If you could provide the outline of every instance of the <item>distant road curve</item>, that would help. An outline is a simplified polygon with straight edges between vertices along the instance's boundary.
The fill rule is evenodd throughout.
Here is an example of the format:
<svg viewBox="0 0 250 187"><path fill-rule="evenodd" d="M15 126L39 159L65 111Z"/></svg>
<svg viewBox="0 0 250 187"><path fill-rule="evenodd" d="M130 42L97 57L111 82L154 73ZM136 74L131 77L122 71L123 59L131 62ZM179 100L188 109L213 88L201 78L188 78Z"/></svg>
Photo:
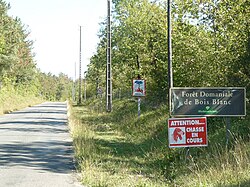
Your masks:
<svg viewBox="0 0 250 187"><path fill-rule="evenodd" d="M67 120L67 104L64 102L47 102L42 104L9 114L0 116L0 186L3 187L75 187L82 186L77 182L74 165L73 158L72 140L68 131Z"/></svg>

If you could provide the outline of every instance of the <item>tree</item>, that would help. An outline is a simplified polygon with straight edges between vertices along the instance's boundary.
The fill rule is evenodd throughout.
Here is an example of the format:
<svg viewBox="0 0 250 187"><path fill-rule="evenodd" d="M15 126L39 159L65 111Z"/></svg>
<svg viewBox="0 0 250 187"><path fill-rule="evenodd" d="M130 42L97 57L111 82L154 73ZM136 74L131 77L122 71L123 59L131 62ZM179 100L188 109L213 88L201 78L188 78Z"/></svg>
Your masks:
<svg viewBox="0 0 250 187"><path fill-rule="evenodd" d="M173 12L172 19L173 28L172 32L173 44L173 64L174 86L195 87L249 86L249 71L250 67L249 58L249 3L245 0L229 1L213 0L175 0L173 3ZM136 78L138 74L147 80L147 98L152 96L157 101L166 101L168 80L167 79L167 43L166 10L166 4L161 1L156 1L152 3L147 0L113 0L112 47L112 64L113 80L114 90L124 86L128 91L131 87L131 79ZM92 58L88 73L88 77L100 77L105 71L105 67L106 57L105 53L106 47L106 35L105 26L101 26L100 42L97 49L97 53ZM138 60L140 64L140 69L136 68Z"/></svg>

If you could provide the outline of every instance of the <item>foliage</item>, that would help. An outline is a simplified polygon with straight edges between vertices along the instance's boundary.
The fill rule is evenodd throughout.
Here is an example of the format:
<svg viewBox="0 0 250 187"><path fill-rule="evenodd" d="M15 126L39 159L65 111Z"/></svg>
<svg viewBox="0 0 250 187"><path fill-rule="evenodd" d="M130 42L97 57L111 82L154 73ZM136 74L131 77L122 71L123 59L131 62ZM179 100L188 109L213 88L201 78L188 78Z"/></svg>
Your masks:
<svg viewBox="0 0 250 187"><path fill-rule="evenodd" d="M28 84L34 78L35 64L33 61L33 55L31 51L32 47L32 41L28 40L29 33L25 27L22 23L20 19L16 18L15 19L7 15L7 10L11 7L2 1L0 3L1 9L0 15L1 17L1 21L0 28L1 32L0 39L0 60L1 58L0 75L3 82L4 82L2 75L9 79L11 79L13 83L17 86L21 84Z"/></svg>
<svg viewBox="0 0 250 187"><path fill-rule="evenodd" d="M174 86L195 87L212 87L235 86L242 86L248 89L250 84L249 29L250 31L249 21L250 17L249 2L245 0L229 1L217 1L207 0L201 1L179 0L175 0L172 5L173 9L172 19L173 31L172 29L173 47L173 60ZM113 87L115 90L121 88L130 90L131 86L131 79L136 78L139 73L143 79L147 79L147 98L163 102L165 102L168 93L167 88L168 82L167 77L167 47L166 4L162 1L135 0L131 1L119 0L113 0L112 29L112 59ZM98 46L96 54L91 58L91 62L87 74L93 85L97 76L100 82L105 83L106 53L106 30L105 23L102 23L100 31L100 42ZM141 67L138 70L138 61Z"/></svg>
<svg viewBox="0 0 250 187"><path fill-rule="evenodd" d="M40 95L46 100L54 101L67 100L67 99L72 97L72 92L73 81L66 75L62 73L59 74L59 76L52 75L51 73L45 74L47 73L40 73L38 77L39 77L39 83L41 84L40 91Z"/></svg>

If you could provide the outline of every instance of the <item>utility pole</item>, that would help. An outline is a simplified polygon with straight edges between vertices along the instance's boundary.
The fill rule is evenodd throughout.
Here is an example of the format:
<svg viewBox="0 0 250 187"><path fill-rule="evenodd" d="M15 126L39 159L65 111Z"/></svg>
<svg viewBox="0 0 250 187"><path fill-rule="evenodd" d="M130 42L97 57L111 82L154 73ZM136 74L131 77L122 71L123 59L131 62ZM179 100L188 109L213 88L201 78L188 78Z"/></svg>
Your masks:
<svg viewBox="0 0 250 187"><path fill-rule="evenodd" d="M81 52L82 54L81 45L81 25L80 28L80 41L79 56L79 97L78 104L80 105L82 102L82 98L81 89L82 85L81 74Z"/></svg>
<svg viewBox="0 0 250 187"><path fill-rule="evenodd" d="M72 102L75 102L75 83L73 79L72 88Z"/></svg>
<svg viewBox="0 0 250 187"><path fill-rule="evenodd" d="M74 67L75 74L73 80L73 84L72 87L73 85L72 92L72 101L75 102L76 100L76 61Z"/></svg>
<svg viewBox="0 0 250 187"><path fill-rule="evenodd" d="M168 19L168 77L169 87L169 91L173 86L173 81L172 64L172 40L171 36L172 38L171 31L172 33L171 18L171 12L172 0L168 0L168 17L167 15Z"/></svg>
<svg viewBox="0 0 250 187"><path fill-rule="evenodd" d="M107 59L106 76L106 110L107 112L111 112L112 110L112 80L111 63L111 15L110 0L107 0Z"/></svg>
<svg viewBox="0 0 250 187"><path fill-rule="evenodd" d="M75 61L75 70L74 83L74 101L75 103L77 99L76 98L76 70L77 72L76 67L77 66Z"/></svg>

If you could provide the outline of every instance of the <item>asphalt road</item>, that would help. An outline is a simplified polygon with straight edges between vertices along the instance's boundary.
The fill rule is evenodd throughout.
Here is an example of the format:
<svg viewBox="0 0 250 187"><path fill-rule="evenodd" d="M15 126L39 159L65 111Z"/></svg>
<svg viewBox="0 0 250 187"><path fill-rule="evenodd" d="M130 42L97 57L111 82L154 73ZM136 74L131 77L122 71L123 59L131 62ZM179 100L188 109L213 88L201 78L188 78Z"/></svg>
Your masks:
<svg viewBox="0 0 250 187"><path fill-rule="evenodd" d="M47 102L42 104L9 114L0 117L0 187L73 187L80 186L77 179L74 168L72 144L72 140L68 131L67 120L67 107L66 103L58 103Z"/></svg>

